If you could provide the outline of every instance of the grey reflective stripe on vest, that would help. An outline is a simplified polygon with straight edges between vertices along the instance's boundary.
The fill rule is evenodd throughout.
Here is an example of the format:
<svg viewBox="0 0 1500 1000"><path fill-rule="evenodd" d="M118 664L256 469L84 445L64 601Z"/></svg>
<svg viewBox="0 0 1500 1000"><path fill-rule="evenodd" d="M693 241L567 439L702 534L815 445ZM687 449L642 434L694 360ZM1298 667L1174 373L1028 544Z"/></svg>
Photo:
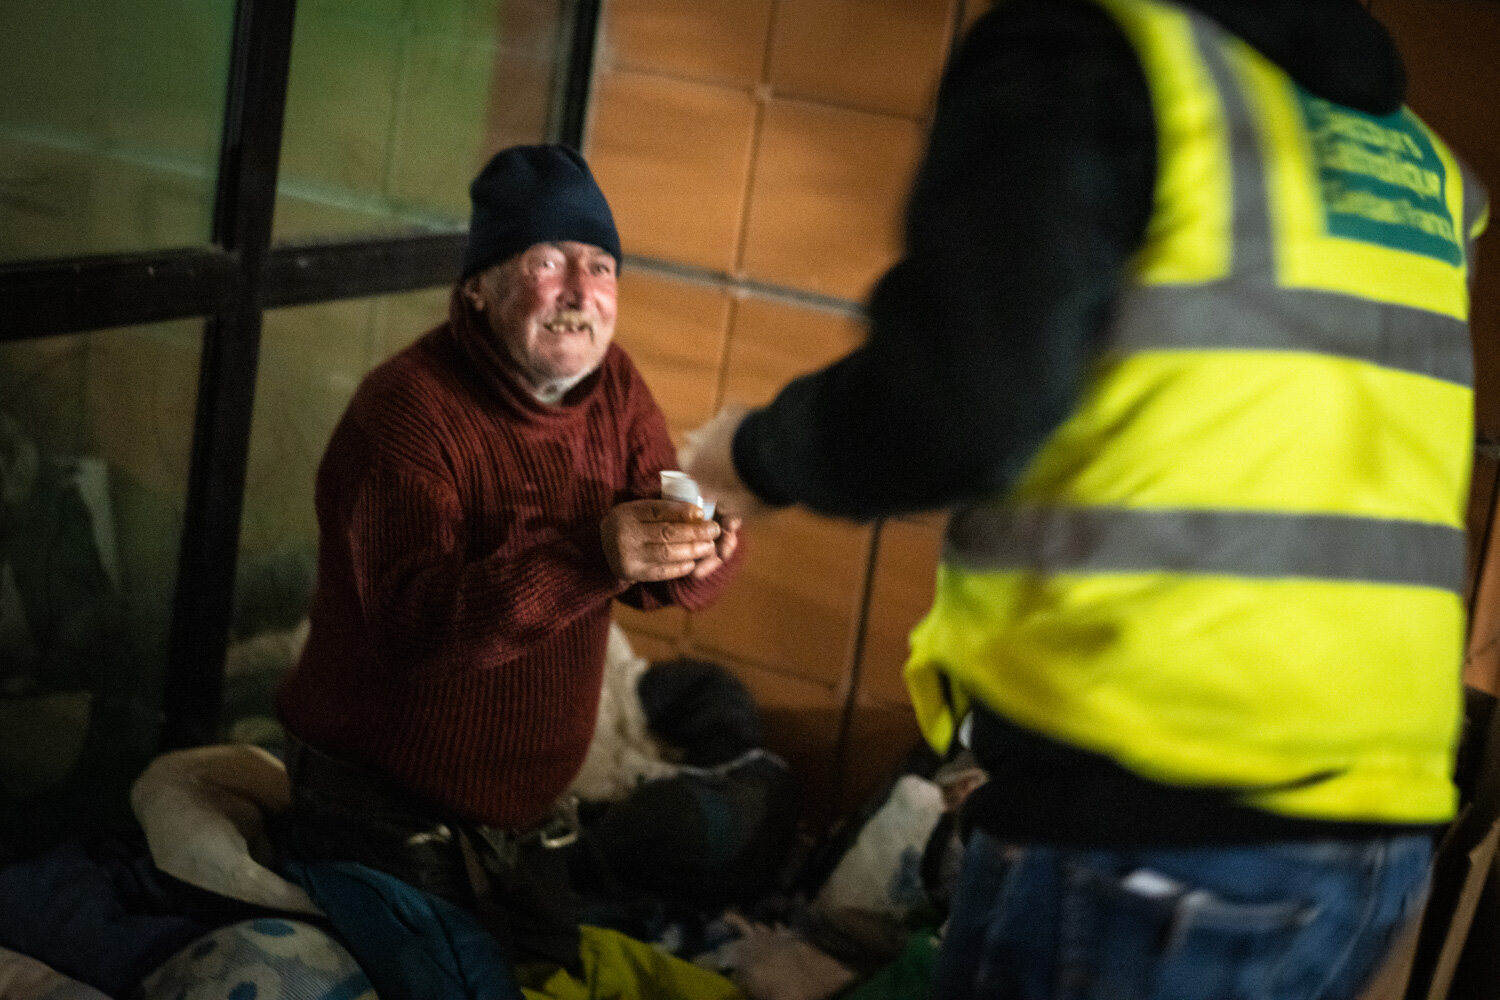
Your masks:
<svg viewBox="0 0 1500 1000"><path fill-rule="evenodd" d="M1259 145L1259 132L1236 80L1225 60L1221 46L1231 37L1215 22L1193 11L1189 11L1195 45L1212 78L1222 104L1230 145L1232 216L1232 271L1238 279L1275 285L1271 222L1263 157Z"/></svg>
<svg viewBox="0 0 1500 1000"><path fill-rule="evenodd" d="M1017 508L980 506L957 513L948 526L943 561L952 567L974 571L1028 571L1049 574L1077 572L1206 574L1265 579L1308 579L1426 587L1462 592L1465 536L1459 529L1416 522L1324 515L1266 513L1245 511L1149 510L1118 508Z"/></svg>
<svg viewBox="0 0 1500 1000"><path fill-rule="evenodd" d="M1220 45L1228 37L1219 24L1189 11L1195 45L1220 95L1230 143L1232 217L1232 277L1224 282L1183 287L1169 285L1135 286L1122 298L1109 340L1116 352L1189 349L1303 351L1357 360L1473 387L1472 347L1467 323L1438 314L1324 291L1277 287L1264 163L1258 147L1258 130Z"/></svg>
<svg viewBox="0 0 1500 1000"><path fill-rule="evenodd" d="M1467 388L1473 385L1473 353L1467 324L1453 318L1413 308L1388 305L1334 293L1221 283L1184 289L1170 286L1136 287L1126 296L1115 319L1111 345L1120 351L1212 349L1306 351L1358 360L1451 382Z"/></svg>

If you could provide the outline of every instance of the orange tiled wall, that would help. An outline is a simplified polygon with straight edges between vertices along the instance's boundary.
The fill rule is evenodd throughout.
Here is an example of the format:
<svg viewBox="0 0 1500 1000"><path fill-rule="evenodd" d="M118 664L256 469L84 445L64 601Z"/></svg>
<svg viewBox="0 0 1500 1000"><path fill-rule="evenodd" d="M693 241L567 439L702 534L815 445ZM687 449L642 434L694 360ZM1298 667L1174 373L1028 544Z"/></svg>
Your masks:
<svg viewBox="0 0 1500 1000"><path fill-rule="evenodd" d="M961 0L610 0L605 6L585 150L613 206L628 258L622 278L619 337L649 378L678 440L727 402L762 403L790 378L840 357L865 336L859 303L898 251L899 213L924 141L938 75L963 12ZM812 802L851 802L877 781L918 740L900 677L907 634L930 598L941 524L933 518L861 526L788 510L751 526L743 576L716 606L700 614L619 612L641 655L695 654L727 663L748 683L766 711L769 740L797 764Z"/></svg>

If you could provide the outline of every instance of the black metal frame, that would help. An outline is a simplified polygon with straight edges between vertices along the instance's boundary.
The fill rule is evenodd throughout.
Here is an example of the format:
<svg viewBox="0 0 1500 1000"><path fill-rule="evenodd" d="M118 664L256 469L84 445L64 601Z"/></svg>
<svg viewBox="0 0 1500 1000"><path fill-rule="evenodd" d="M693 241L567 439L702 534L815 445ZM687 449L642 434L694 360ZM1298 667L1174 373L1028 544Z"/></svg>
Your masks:
<svg viewBox="0 0 1500 1000"><path fill-rule="evenodd" d="M171 621L162 712L162 748L192 745L212 740L219 724L223 661L229 626L263 312L269 308L445 286L456 274L464 242L463 232L424 232L299 246L270 246L295 11L295 0L238 0L217 183L212 246L0 265L0 343L196 317L206 318L181 547ZM576 0L564 25L552 140L582 145L601 0Z"/></svg>

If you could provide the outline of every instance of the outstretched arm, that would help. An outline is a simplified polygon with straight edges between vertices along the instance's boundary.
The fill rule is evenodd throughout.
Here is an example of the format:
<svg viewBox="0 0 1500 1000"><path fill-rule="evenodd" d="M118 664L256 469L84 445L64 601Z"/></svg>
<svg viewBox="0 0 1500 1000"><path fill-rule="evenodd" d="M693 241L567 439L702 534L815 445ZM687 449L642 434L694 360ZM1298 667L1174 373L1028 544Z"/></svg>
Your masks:
<svg viewBox="0 0 1500 1000"><path fill-rule="evenodd" d="M1111 305L1149 216L1154 182L1154 130L1144 76L1119 29L1091 4L1011 0L979 21L945 77L928 149L908 203L904 254L872 292L868 343L828 367L793 381L768 405L713 433L714 444L691 454L686 471L724 491L741 484L764 503L800 503L822 513L859 519L946 506L1011 486L1040 443L1072 410L1098 350Z"/></svg>

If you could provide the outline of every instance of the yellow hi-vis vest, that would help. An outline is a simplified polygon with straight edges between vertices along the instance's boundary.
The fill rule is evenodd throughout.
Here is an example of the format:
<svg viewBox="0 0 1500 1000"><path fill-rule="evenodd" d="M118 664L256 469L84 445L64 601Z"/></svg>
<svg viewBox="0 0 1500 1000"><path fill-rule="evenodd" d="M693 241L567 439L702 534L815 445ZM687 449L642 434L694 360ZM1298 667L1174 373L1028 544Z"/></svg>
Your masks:
<svg viewBox="0 0 1500 1000"><path fill-rule="evenodd" d="M1310 95L1254 50L1199 13L1158 0L1096 0L1123 28L1146 71L1159 138L1154 212L1099 360L1076 411L1047 439L1012 492L956 511L948 527L932 610L913 632L906 679L927 740L943 751L974 701L1033 731L1102 754L1157 782L1231 792L1240 803L1289 816L1375 822L1440 822L1452 817L1456 796L1450 774L1462 710L1464 523L1472 449L1472 359L1468 332L1470 243L1487 221L1484 192L1437 136L1408 111L1373 117Z"/></svg>

